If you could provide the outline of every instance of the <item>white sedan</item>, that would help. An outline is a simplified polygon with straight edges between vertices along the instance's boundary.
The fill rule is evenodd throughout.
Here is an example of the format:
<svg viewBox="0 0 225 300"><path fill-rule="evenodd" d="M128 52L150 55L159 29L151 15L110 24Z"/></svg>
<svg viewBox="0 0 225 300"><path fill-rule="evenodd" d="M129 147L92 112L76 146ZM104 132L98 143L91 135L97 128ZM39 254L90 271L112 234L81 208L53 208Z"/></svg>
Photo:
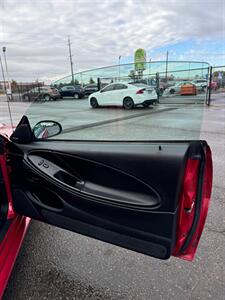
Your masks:
<svg viewBox="0 0 225 300"><path fill-rule="evenodd" d="M127 109L131 109L136 106L139 105L146 107L156 102L157 102L157 94L154 88L140 83L113 83L108 85L99 91L94 93L89 96L89 103L92 108L96 108L100 106L121 106Z"/></svg>
<svg viewBox="0 0 225 300"><path fill-rule="evenodd" d="M174 84L174 85L169 87L165 89L164 94L165 95L166 95L170 93L171 94L180 93L181 89L181 87L187 84L189 85L190 84L194 85L193 84L191 81L181 81Z"/></svg>

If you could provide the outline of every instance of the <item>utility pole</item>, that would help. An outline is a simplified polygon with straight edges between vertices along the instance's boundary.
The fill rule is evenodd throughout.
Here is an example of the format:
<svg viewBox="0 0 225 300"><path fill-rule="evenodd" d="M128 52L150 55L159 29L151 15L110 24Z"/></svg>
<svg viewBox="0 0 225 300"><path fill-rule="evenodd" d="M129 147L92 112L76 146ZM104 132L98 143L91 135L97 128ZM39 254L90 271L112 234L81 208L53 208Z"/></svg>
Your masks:
<svg viewBox="0 0 225 300"><path fill-rule="evenodd" d="M10 119L12 129L13 131L13 124L11 110L9 102L10 98L7 92L7 90L5 76L3 65L1 57L1 54L0 56L0 61L2 76L4 84L5 93L6 95L8 108Z"/></svg>
<svg viewBox="0 0 225 300"><path fill-rule="evenodd" d="M167 79L168 67L168 59L169 53L167 50L166 57L166 72L165 77L167 83Z"/></svg>
<svg viewBox="0 0 225 300"><path fill-rule="evenodd" d="M68 36L68 40L69 54L70 61L71 71L72 84L74 84L74 79L73 64L71 51L71 47L70 36Z"/></svg>

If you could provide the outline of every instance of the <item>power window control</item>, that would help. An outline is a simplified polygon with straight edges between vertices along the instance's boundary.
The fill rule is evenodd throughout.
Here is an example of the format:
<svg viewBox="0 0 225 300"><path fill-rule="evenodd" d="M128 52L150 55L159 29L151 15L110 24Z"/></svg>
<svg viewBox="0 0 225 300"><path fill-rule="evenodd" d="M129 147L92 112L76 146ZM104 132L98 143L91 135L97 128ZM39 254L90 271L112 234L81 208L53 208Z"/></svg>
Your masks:
<svg viewBox="0 0 225 300"><path fill-rule="evenodd" d="M40 160L38 163L39 166L43 165L44 161L45 160Z"/></svg>

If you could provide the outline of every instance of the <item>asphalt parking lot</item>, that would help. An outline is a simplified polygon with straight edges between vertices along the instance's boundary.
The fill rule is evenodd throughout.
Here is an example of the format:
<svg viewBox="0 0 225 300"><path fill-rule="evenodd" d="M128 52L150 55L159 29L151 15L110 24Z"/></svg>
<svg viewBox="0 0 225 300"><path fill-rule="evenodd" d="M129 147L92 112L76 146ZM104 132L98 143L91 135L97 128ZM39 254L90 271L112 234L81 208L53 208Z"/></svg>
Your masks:
<svg viewBox="0 0 225 300"><path fill-rule="evenodd" d="M3 299L132 299L219 299L225 299L225 186L224 182L225 174L225 94L215 95L211 107L204 107L198 103L183 103L178 106L174 103L164 102L152 108L146 109L138 108L131 111L115 108L102 108L95 110L88 108L86 100L73 101L69 100L45 103L27 108L30 104L16 102L12 103L12 110L13 118L16 123L26 109L33 125L42 116L59 120L63 124L64 131L62 138L69 137L87 139L123 139L125 135L129 139L163 139L173 134L178 138L199 138L207 140L212 149L214 168L213 195L205 229L202 236L195 259L192 263L180 260L173 257L166 261L162 261L114 246L64 230L35 221L32 222L14 268ZM0 122L9 123L6 102L0 101Z"/></svg>

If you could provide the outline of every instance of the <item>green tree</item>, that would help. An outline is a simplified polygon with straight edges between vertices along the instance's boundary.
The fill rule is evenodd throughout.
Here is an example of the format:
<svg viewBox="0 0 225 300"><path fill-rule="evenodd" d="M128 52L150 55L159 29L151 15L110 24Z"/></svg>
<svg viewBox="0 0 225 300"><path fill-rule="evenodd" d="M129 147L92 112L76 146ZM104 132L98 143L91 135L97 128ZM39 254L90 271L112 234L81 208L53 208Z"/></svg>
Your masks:
<svg viewBox="0 0 225 300"><path fill-rule="evenodd" d="M14 80L12 80L11 85L12 92L16 92L18 89L18 85L16 81Z"/></svg>
<svg viewBox="0 0 225 300"><path fill-rule="evenodd" d="M225 74L225 71L219 70L218 71L214 71L213 73L213 77L218 77L219 73L221 73L224 78Z"/></svg>

